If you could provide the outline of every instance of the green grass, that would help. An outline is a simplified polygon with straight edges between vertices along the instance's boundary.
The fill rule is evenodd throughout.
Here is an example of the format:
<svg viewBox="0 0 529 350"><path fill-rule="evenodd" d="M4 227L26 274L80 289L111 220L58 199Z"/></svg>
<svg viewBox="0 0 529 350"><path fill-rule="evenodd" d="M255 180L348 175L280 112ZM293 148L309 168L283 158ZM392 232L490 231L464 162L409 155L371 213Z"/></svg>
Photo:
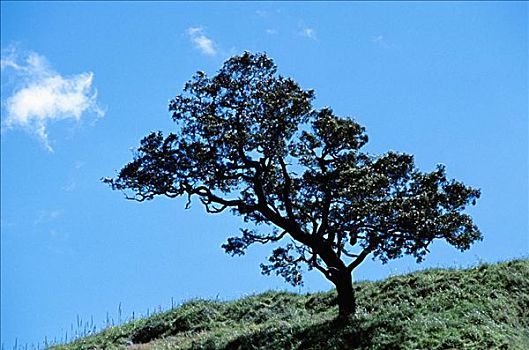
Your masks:
<svg viewBox="0 0 529 350"><path fill-rule="evenodd" d="M97 334L76 340L70 344L54 346L50 349L115 349L119 348L142 349L529 349L529 260L517 260L492 265L484 264L467 270L433 269L390 278L379 282L361 282L355 284L359 312L345 325L340 327L335 320L337 313L335 292L301 295L283 292L268 292L234 301L224 302L200 300L191 301L177 308L118 326L108 328Z"/></svg>

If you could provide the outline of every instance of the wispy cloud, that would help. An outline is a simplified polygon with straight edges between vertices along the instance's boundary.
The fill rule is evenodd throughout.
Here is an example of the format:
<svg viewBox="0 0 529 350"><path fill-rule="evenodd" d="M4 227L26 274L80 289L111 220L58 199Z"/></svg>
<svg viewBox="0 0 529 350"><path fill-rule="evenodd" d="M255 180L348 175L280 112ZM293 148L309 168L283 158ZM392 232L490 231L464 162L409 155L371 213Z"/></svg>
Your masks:
<svg viewBox="0 0 529 350"><path fill-rule="evenodd" d="M47 132L48 124L63 120L73 120L78 121L90 111L101 118L105 113L97 104L97 91L92 86L94 75L91 71L66 77L59 74L53 69L44 56L34 52L22 54L15 49L11 48L3 51L0 63L2 73L8 82L14 85L10 95L1 102L6 111L6 116L2 122L3 129L8 129L20 127L36 135L49 151L53 151Z"/></svg>
<svg viewBox="0 0 529 350"><path fill-rule="evenodd" d="M61 189L67 192L71 192L74 191L77 187L77 183L76 179L79 174L80 169L84 166L84 162L80 161L76 161L73 166L72 172L70 174L66 183Z"/></svg>
<svg viewBox="0 0 529 350"><path fill-rule="evenodd" d="M267 18L275 16L281 14L281 9L270 10L270 9L268 10L257 10L255 11L255 15L260 18Z"/></svg>
<svg viewBox="0 0 529 350"><path fill-rule="evenodd" d="M206 36L202 27L191 27L187 29L187 33L191 41L194 45L197 48L204 54L211 56L213 56L217 54L216 44L212 39Z"/></svg>
<svg viewBox="0 0 529 350"><path fill-rule="evenodd" d="M269 16L269 12L264 10L256 10L255 13L258 17L264 18L268 16Z"/></svg>
<svg viewBox="0 0 529 350"><path fill-rule="evenodd" d="M378 36L373 36L371 39L372 43L373 43L383 48L390 48L391 46L387 41L383 35L376 35Z"/></svg>
<svg viewBox="0 0 529 350"><path fill-rule="evenodd" d="M300 35L310 39L316 40L316 33L314 29L309 27L303 27L299 32Z"/></svg>
<svg viewBox="0 0 529 350"><path fill-rule="evenodd" d="M55 229L51 229L49 232L50 237L57 240L62 240L62 241L66 240L70 237L69 233L59 230Z"/></svg>
<svg viewBox="0 0 529 350"><path fill-rule="evenodd" d="M77 184L74 180L70 180L66 185L62 187L62 190L66 192L72 192L77 188Z"/></svg>
<svg viewBox="0 0 529 350"><path fill-rule="evenodd" d="M37 217L34 221L34 225L39 225L45 223L49 223L55 221L63 216L64 212L63 210L59 209L54 209L50 210L46 209L47 210L40 210L37 215Z"/></svg>
<svg viewBox="0 0 529 350"><path fill-rule="evenodd" d="M266 28L266 33L270 35L274 35L278 34L278 30L276 29L268 28L267 30Z"/></svg>

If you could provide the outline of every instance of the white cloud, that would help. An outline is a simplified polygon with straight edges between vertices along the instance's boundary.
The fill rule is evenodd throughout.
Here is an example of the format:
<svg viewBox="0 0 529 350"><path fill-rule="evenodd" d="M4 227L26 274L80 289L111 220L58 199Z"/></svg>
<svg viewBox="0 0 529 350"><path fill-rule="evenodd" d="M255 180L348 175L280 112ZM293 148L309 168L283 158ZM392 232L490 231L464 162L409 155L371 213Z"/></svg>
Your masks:
<svg viewBox="0 0 529 350"><path fill-rule="evenodd" d="M313 28L305 27L304 28L303 27L299 33L302 36L312 39L316 40L316 34L314 29Z"/></svg>
<svg viewBox="0 0 529 350"><path fill-rule="evenodd" d="M15 85L10 96L1 102L7 113L2 122L2 127L8 129L18 127L22 128L36 135L49 151L53 151L49 139L47 130L49 124L63 120L73 120L78 121L90 111L100 117L105 114L97 103L97 92L92 86L94 75L91 71L66 77L54 71L44 56L30 52L20 59L18 51L11 48L3 51L0 66L2 71L2 75L6 75L6 79Z"/></svg>
<svg viewBox="0 0 529 350"><path fill-rule="evenodd" d="M278 34L278 31L275 29L268 28L270 29L266 29L266 33L270 35L273 35Z"/></svg>
<svg viewBox="0 0 529 350"><path fill-rule="evenodd" d="M189 36L191 41L202 53L207 55L212 56L216 55L217 51L216 46L213 40L208 37L204 34L204 29L201 27L191 27L187 29L187 33Z"/></svg>

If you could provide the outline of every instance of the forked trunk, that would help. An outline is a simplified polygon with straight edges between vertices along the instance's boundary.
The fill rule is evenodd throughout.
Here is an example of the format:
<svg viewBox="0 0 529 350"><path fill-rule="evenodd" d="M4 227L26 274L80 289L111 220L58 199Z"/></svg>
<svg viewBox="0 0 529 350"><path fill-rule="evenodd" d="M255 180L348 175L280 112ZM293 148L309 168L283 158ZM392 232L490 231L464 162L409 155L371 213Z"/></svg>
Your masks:
<svg viewBox="0 0 529 350"><path fill-rule="evenodd" d="M346 319L350 316L355 314L356 310L356 304L353 286L352 283L352 277L350 272L344 271L342 274L341 272L335 282L336 287L338 296L339 318L342 319Z"/></svg>

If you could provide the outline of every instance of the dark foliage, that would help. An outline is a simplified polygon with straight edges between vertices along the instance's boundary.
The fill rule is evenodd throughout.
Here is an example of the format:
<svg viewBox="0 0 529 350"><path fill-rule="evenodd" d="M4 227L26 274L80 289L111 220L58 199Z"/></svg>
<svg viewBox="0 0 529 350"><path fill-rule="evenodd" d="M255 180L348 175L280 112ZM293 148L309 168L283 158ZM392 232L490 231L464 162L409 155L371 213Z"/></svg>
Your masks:
<svg viewBox="0 0 529 350"><path fill-rule="evenodd" d="M354 311L353 291L351 287L351 273L369 254L385 262L407 254L421 261L433 239L443 239L460 250L468 249L481 235L470 216L464 213L466 206L474 205L480 194L478 190L446 177L445 167L439 164L433 172L421 172L415 167L412 155L394 152L373 156L361 150L368 140L363 127L352 119L336 116L330 108L316 109L312 106L313 90L303 90L295 81L277 74L275 63L264 54L246 53L229 59L215 76L211 77L200 71L184 86L184 91L170 102L169 109L177 126L176 132L164 137L161 132L152 133L143 139L132 161L123 168L115 179L104 179L114 189L126 191L128 198L140 201L149 200L159 195L171 197L183 196L198 197L209 213L219 213L228 209L244 218L246 226L242 228L240 236L229 238L223 248L232 255L244 254L246 248L255 243L285 242L281 247L274 249L268 263L261 265L264 274L276 273L295 286L302 283L301 264L317 269L336 285L341 298L340 311L344 316Z"/></svg>

